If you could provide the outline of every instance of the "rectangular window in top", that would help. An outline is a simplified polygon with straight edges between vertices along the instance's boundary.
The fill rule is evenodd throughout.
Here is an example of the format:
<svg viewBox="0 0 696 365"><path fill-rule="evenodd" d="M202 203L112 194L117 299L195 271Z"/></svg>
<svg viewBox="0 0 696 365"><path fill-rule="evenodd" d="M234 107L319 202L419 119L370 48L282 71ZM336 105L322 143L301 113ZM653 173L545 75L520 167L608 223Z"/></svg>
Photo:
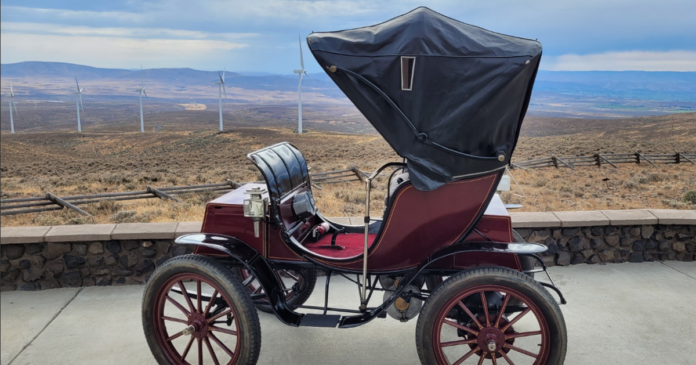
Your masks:
<svg viewBox="0 0 696 365"><path fill-rule="evenodd" d="M415 57L407 57L403 56L405 57L401 57L401 86L402 90L406 90L408 91L412 90L415 62L416 61Z"/></svg>

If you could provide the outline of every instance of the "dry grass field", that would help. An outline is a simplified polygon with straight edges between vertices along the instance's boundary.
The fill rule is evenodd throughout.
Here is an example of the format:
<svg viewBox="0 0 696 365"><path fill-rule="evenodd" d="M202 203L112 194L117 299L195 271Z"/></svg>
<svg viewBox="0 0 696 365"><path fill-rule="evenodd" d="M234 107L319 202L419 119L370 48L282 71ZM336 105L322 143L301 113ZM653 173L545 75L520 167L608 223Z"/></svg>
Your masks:
<svg viewBox="0 0 696 365"><path fill-rule="evenodd" d="M229 114L229 132L214 132L216 108L210 106L204 111L186 106L187 110L157 113L151 117L163 130L141 134L122 121L95 123L82 134L73 133L64 126L44 133L38 128L12 135L2 133L0 168L2 198L40 196L49 191L59 196L142 190L148 185L157 187L224 182L228 179L241 182L261 179L254 166L246 160L246 154L256 149L282 141L290 141L303 151L313 172L329 171L355 166L364 171L371 171L381 164L399 159L385 141L350 108L307 111L309 132L301 135L292 132L295 108L279 106L240 107ZM513 174L527 197L513 185L513 191L503 193L504 201L523 204L526 211L650 208L696 209L696 203L683 202L685 192L696 189L696 165L683 163L679 165L619 165L618 170L611 167L582 167L574 171L563 169L514 170ZM696 115L692 113L619 120L554 119L529 117L525 123L514 159L518 161L551 155L567 156L614 152L619 153L641 151L648 153L696 152ZM216 192L182 196L183 204L155 199L121 202L103 202L81 207L95 216L87 219L67 210L2 217L2 226L128 222L201 221L205 203L215 197ZM322 212L327 216L362 215L364 195L362 183L324 185L322 190L315 189L315 197ZM384 179L377 184L372 205L376 212L382 209L386 183ZM344 132L329 131L340 126Z"/></svg>

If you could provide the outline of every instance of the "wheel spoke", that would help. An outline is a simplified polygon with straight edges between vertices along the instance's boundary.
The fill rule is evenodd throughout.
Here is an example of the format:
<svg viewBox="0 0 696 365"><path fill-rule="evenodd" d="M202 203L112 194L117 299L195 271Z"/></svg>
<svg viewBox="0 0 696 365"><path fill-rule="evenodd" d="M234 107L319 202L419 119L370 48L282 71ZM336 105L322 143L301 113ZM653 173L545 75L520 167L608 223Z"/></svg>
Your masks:
<svg viewBox="0 0 696 365"><path fill-rule="evenodd" d="M301 278L295 275L289 271L287 270L285 270L284 273L292 279L298 282L302 279Z"/></svg>
<svg viewBox="0 0 696 365"><path fill-rule="evenodd" d="M216 331L232 335L236 336L239 334L235 331L218 327L211 325L210 324L208 328L212 331Z"/></svg>
<svg viewBox="0 0 696 365"><path fill-rule="evenodd" d="M492 363L493 365L497 365L496 356L496 354L495 353L491 353L491 357Z"/></svg>
<svg viewBox="0 0 696 365"><path fill-rule="evenodd" d="M164 320L166 320L180 323L187 324L189 323L185 320L180 319L166 316L165 316L160 317Z"/></svg>
<svg viewBox="0 0 696 365"><path fill-rule="evenodd" d="M187 290L186 289L182 281L179 281L178 284L182 292L183 297L184 296L189 307L191 312L196 312L195 307L194 307Z"/></svg>
<svg viewBox="0 0 696 365"><path fill-rule="evenodd" d="M452 321L446 320L444 320L443 323L447 324L454 327L464 330L471 333L475 335L478 335L479 332L475 331L470 328Z"/></svg>
<svg viewBox="0 0 696 365"><path fill-rule="evenodd" d="M502 349L498 351L502 356L508 363L510 365L515 365L513 361L509 358L505 352Z"/></svg>
<svg viewBox="0 0 696 365"><path fill-rule="evenodd" d="M507 293L503 302L502 306L501 306L499 311L500 311L496 319L494 327L498 328L499 326L500 320L501 320L503 316L508 303L510 299L511 295L510 293Z"/></svg>
<svg viewBox="0 0 696 365"><path fill-rule="evenodd" d="M252 294L256 294L261 292L263 289L261 285L259 285L259 287L255 289L252 293Z"/></svg>
<svg viewBox="0 0 696 365"><path fill-rule="evenodd" d="M485 358L485 353L482 353L478 362L477 365L482 365L486 357Z"/></svg>
<svg viewBox="0 0 696 365"><path fill-rule="evenodd" d="M207 319L208 323L209 323L221 317L230 313L232 313L232 309L228 308L228 309L212 317Z"/></svg>
<svg viewBox="0 0 696 365"><path fill-rule="evenodd" d="M463 340L457 341L445 342L440 344L441 347L445 347L461 345L468 344L476 343L478 341L475 339L471 339L473 340Z"/></svg>
<svg viewBox="0 0 696 365"><path fill-rule="evenodd" d="M523 317L525 315L531 311L531 308L527 307L529 308L526 309L517 316L504 327L500 330L503 332L504 332L510 327Z"/></svg>
<svg viewBox="0 0 696 365"><path fill-rule="evenodd" d="M202 285L201 281L197 281L197 309L198 313L201 313L203 309L202 306L202 296L201 285Z"/></svg>
<svg viewBox="0 0 696 365"><path fill-rule="evenodd" d="M179 309L188 317L192 316L191 315L191 313L189 312L182 306L172 298L168 295L167 294L165 298L170 301L173 305Z"/></svg>
<svg viewBox="0 0 696 365"><path fill-rule="evenodd" d="M203 354L202 341L199 337L197 340L198 354L198 363L199 365L203 365Z"/></svg>
<svg viewBox="0 0 696 365"><path fill-rule="evenodd" d="M509 349L514 350L526 355L534 358L538 358L538 355L528 351L514 346L507 343L505 343L504 347L511 348Z"/></svg>
<svg viewBox="0 0 696 365"><path fill-rule="evenodd" d="M477 346L477 347L473 349L466 354L454 363L453 365L459 365L463 363L464 361L470 357L475 353L481 349Z"/></svg>
<svg viewBox="0 0 696 365"><path fill-rule="evenodd" d="M183 331L181 331L168 338L166 339L168 340L165 341L170 342L175 339L183 335Z"/></svg>
<svg viewBox="0 0 696 365"><path fill-rule="evenodd" d="M530 332L514 333L513 334L507 335L505 337L506 340L512 338L526 337L531 336L538 335L542 334L542 331L534 331Z"/></svg>
<svg viewBox="0 0 696 365"><path fill-rule="evenodd" d="M249 276L244 280L242 284L246 287L247 286L255 279L255 276L251 274L249 274Z"/></svg>
<svg viewBox="0 0 696 365"><path fill-rule="evenodd" d="M489 317L487 301L485 295L485 291L482 291L481 293L481 297L482 305L485 316L486 322L486 326L489 327L490 325L490 317Z"/></svg>
<svg viewBox="0 0 696 365"><path fill-rule="evenodd" d="M219 365L219 362L217 358L207 337L205 337L204 340L207 348L215 365Z"/></svg>
<svg viewBox="0 0 696 365"><path fill-rule="evenodd" d="M215 301L218 295L218 294L217 290L214 290L213 295L212 295L210 300L207 305L204 312L203 311L203 315L205 318L208 314L210 309L211 309L212 305Z"/></svg>
<svg viewBox="0 0 696 365"><path fill-rule="evenodd" d="M224 351L232 358L234 358L234 352L232 351L219 340L214 334L210 333L209 332L209 337Z"/></svg>
<svg viewBox="0 0 696 365"><path fill-rule="evenodd" d="M194 336L190 336L190 339L183 353L180 358L181 360L185 360L185 359L189 352L195 338Z"/></svg>
<svg viewBox="0 0 696 365"><path fill-rule="evenodd" d="M477 325L481 330L483 328L483 326L468 308L460 301L457 304L462 308Z"/></svg>

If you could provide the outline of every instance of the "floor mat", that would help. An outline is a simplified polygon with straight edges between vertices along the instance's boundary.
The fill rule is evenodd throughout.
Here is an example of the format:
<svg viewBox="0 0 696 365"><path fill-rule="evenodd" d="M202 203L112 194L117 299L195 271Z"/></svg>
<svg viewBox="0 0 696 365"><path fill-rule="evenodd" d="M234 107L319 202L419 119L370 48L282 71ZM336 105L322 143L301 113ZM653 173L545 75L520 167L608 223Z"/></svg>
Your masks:
<svg viewBox="0 0 696 365"><path fill-rule="evenodd" d="M318 242L312 243L306 243L304 246L311 251L324 256L339 258L354 257L362 254L364 246L364 233L349 233L345 234L339 234L336 239L336 244L345 247L345 249L341 250L319 247L331 244L332 234L325 234ZM377 234L368 234L368 244L371 245Z"/></svg>

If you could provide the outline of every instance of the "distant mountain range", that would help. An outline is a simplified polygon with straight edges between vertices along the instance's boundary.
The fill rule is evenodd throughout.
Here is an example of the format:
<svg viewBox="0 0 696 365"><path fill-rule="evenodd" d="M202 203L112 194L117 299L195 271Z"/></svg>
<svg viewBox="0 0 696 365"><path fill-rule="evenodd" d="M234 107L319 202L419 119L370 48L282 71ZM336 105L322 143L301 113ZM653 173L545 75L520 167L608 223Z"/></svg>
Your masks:
<svg viewBox="0 0 696 365"><path fill-rule="evenodd" d="M671 112L696 111L696 72L652 72L630 71L623 72L603 71L578 72L560 71L539 71L529 111L549 115L570 115L591 114L595 116L617 116L662 114ZM214 71L203 71L185 68L133 70L100 68L66 63L46 62L23 62L11 64L1 64L0 71L3 92L8 89L7 80L15 83L15 93L19 96L49 99L59 96L65 98L74 86L74 76L86 90L85 97L100 99L135 97L134 90L143 78L150 97L164 103L168 100L205 103L216 100L218 73ZM226 72L226 82L229 100L236 103L286 104L296 100L297 76L292 74L285 75L260 72ZM306 102L348 103L347 99L325 73L316 73L303 81L303 100L306 92Z"/></svg>

